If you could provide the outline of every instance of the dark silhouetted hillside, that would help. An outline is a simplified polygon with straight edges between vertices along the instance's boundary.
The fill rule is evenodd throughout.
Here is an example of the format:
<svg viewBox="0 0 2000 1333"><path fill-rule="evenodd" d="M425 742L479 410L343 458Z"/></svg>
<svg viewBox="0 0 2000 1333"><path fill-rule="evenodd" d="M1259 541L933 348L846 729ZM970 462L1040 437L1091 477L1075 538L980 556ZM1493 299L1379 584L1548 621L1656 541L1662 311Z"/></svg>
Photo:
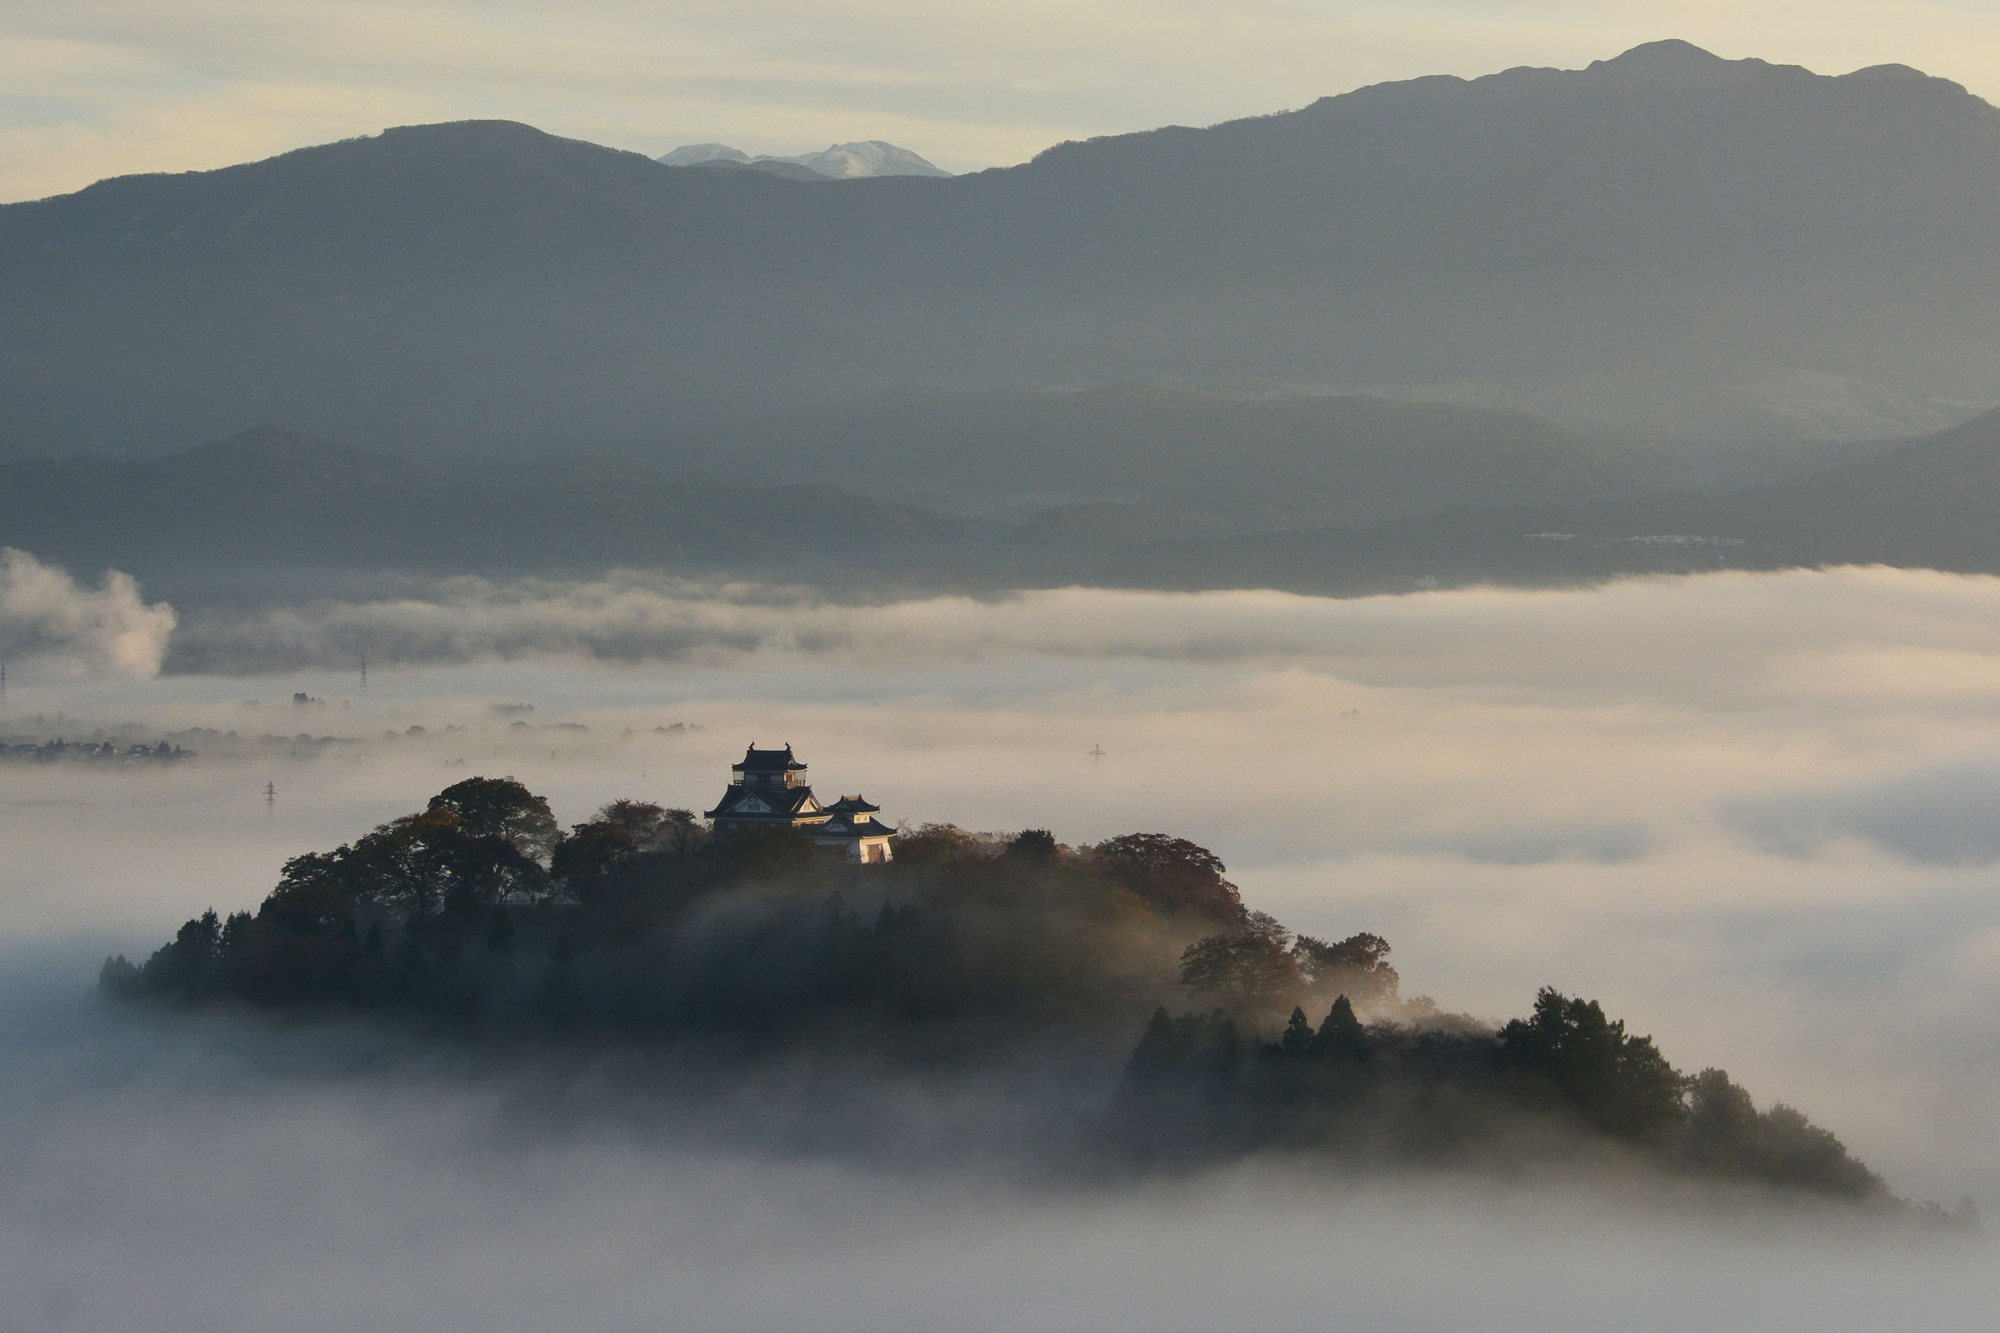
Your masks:
<svg viewBox="0 0 2000 1333"><path fill-rule="evenodd" d="M1098 580L1154 587L1270 586L1347 595L1484 582L1534 585L1584 582L1628 574L1696 572L1721 568L1764 569L1871 563L1974 573L2000 573L2000 411L1956 429L1808 476L1769 485L1709 494L1666 492L1578 504L1466 507L1383 523L1244 535L1209 533L1182 540L1138 542L1104 554L1091 571Z"/></svg>
<svg viewBox="0 0 2000 1333"><path fill-rule="evenodd" d="M1141 831L1075 849L1037 828L1004 840L936 823L895 833L892 858L864 865L823 849L800 827L712 828L688 811L623 799L564 834L548 802L512 778L470 777L335 850L293 856L255 913L201 913L142 961L107 957L98 984L107 1001L169 1003L180 1013L216 1003L287 1016L331 1011L437 1042L475 1042L483 1064L565 1050L650 1050L666 1064L612 1061L602 1073L635 1090L653 1073L684 1080L706 1063L725 1089L774 1057L891 1088L916 1071L964 1075L988 1066L1046 1089L1077 1084L1043 1150L1059 1165L1188 1166L1278 1149L1343 1158L1350 1166L1503 1170L1620 1150L1659 1171L1756 1184L1974 1230L1977 1214L1907 1206L1833 1134L1782 1103L1765 1109L1719 1068L1684 1077L1653 1042L1587 999L1543 987L1529 1016L1496 1025L1402 998L1388 940L1366 931L1335 941L1297 934L1245 903L1219 855L1187 839ZM795 1075L776 1094L807 1112L823 1094Z"/></svg>
<svg viewBox="0 0 2000 1333"><path fill-rule="evenodd" d="M276 592L338 585L345 575L592 575L615 568L759 578L881 593L1093 583L1169 588L1267 587L1345 595L1475 583L1568 584L1631 574L1871 563L2000 574L2000 414L1857 461L1762 486L1709 493L1630 490L1601 499L1590 492L1643 474L1594 463L1591 452L1527 418L1512 445L1481 430L1422 437L1403 460L1381 421L1436 425L1429 407L1332 401L1313 404L1368 419L1367 446L1344 452L1336 436L1320 463L1297 462L1296 496L1283 495L1288 473L1249 443L1221 444L1214 467L1190 457L1168 485L1128 477L1137 498L1057 500L990 515L951 514L879 493L889 465L866 461L819 464L818 481L761 485L675 481L626 467L431 466L267 427L155 461L84 459L0 464L0 542L88 573L112 566L137 574L150 589L194 604L253 586ZM1106 487L1105 478L1062 473L1063 432L1007 434L1022 450L1047 450L1052 486ZM1280 526L1272 516L1344 504L1357 518ZM1256 484L1232 490L1228 467L1240 463Z"/></svg>
<svg viewBox="0 0 2000 1333"><path fill-rule="evenodd" d="M112 566L136 573L158 589L199 596L234 581L279 580L296 574L381 573L501 575L587 573L622 567L839 581L847 570L923 563L942 570L965 556L969 524L824 484L750 488L665 482L632 472L524 473L435 468L266 426L159 460L80 459L0 465L0 542L89 572Z"/></svg>
<svg viewBox="0 0 2000 1333"><path fill-rule="evenodd" d="M832 480L854 474L907 495L974 510L1021 505L1122 501L1258 527L1381 520L1461 505L1574 501L1657 488L1659 465L1638 451L1584 438L1526 413L1449 404L1398 402L1379 398L1225 391L1172 383L1144 383L1081 391L1011 391L926 397L888 396L857 404L799 409L717 432L703 455L712 466L754 475Z"/></svg>

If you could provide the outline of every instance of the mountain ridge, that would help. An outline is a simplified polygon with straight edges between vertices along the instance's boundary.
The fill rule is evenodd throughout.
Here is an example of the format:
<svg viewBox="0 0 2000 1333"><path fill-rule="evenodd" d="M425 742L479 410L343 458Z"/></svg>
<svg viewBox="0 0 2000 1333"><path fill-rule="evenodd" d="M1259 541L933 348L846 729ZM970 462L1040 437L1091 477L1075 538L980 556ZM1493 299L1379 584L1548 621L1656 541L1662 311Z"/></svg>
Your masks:
<svg viewBox="0 0 2000 1333"><path fill-rule="evenodd" d="M1807 371L1881 385L1914 398L1991 399L2000 380L2000 113L1947 80L1833 76L1759 62L1722 62L1730 77L1694 87L1643 72L1661 52L1632 64L1382 83L1266 117L1059 144L1021 165L944 179L875 177L832 192L756 170L686 171L502 121L405 128L210 173L119 178L55 199L0 208L0 452L27 455L217 437L246 420L279 420L362 443L493 456L583 446L675 458L689 427L904 386L938 390L1247 375L1343 392L1413 393L1469 382L1561 408L1582 384L1621 376L1620 419L1643 420L1650 406Z"/></svg>
<svg viewBox="0 0 2000 1333"><path fill-rule="evenodd" d="M829 461L808 479L747 484L562 467L433 466L267 427L155 460L72 459L0 464L0 542L82 570L120 568L188 607L243 593L288 597L390 577L597 575L613 568L761 579L861 596L1089 584L1163 588L1265 587L1329 595L1365 595L1484 583L1524 586L1572 585L1637 574L1877 563L2000 575L2000 410L1955 429L1762 485L1710 493L1656 489L1593 497L1590 485L1532 504L1519 489L1489 498L1437 491L1421 506L1384 504L1314 526L1258 528L1270 515L1234 513L1214 495L1159 490L1130 499L1051 495L1006 513L944 513L876 486L877 468Z"/></svg>

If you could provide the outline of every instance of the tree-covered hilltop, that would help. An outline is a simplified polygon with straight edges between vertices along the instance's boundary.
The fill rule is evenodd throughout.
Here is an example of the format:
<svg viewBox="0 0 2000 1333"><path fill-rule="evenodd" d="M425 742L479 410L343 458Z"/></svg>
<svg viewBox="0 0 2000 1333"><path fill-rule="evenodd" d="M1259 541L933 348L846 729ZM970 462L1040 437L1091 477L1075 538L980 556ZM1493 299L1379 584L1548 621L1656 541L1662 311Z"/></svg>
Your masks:
<svg viewBox="0 0 2000 1333"><path fill-rule="evenodd" d="M1097 1058L1114 1090L1087 1138L1129 1160L1187 1160L1273 1147L1383 1160L1476 1161L1612 1145L1682 1172L1765 1183L1865 1202L1892 1202L1881 1181L1827 1132L1783 1104L1763 1111L1719 1069L1683 1076L1655 1046L1590 1001L1543 989L1530 1015L1497 1028L1402 995L1387 941L1364 931L1335 943L1299 934L1244 904L1218 856L1182 838L1140 832L1073 849L1040 829L1002 840L936 824L901 834L893 863L857 866L831 857L794 829L713 836L690 812L619 800L565 833L544 801L513 780L476 777L333 851L294 857L256 913L201 914L138 967L119 956L104 963L100 989L112 997L409 1016L456 1031L646 1042L695 1036L739 1054L850 1048L938 1065L1062 1051Z"/></svg>

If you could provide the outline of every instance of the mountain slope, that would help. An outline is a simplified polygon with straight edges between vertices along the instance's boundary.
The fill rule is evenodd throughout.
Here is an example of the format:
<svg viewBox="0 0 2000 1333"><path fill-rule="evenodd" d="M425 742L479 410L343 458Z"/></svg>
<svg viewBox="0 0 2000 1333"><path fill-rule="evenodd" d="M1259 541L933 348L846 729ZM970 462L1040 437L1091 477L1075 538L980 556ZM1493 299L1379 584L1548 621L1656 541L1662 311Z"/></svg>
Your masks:
<svg viewBox="0 0 2000 1333"><path fill-rule="evenodd" d="M1016 509L1031 503L1126 501L1258 527L1374 521L1456 506L1567 502L1642 492L1659 484L1644 459L1519 412L1456 405L1275 392L1233 392L1175 382L1153 382L1078 391L1010 391L922 397L887 395L863 402L782 413L717 433L708 447L717 471L731 464L748 474L799 480L858 476L885 492L966 510Z"/></svg>
<svg viewBox="0 0 2000 1333"><path fill-rule="evenodd" d="M155 461L83 459L0 464L0 543L89 572L121 567L183 606L379 585L382 575L594 575L612 567L758 579L862 592L995 589L1085 583L1167 588L1269 587L1346 596L1483 582L1534 586L1583 582L1630 574L1870 563L2000 574L2000 411L1951 432L1801 479L1719 494L1660 492L1598 498L1550 495L1566 474L1532 467L1538 442L1529 439L1520 485L1441 505L1442 495L1391 518L1246 533L1244 518L1218 517L1216 496L1140 495L1135 502L1067 501L1008 516L949 516L869 492L870 468L825 466L815 483L760 486L678 483L619 468L434 468L267 427ZM1606 480L1586 468L1574 478L1582 490ZM1393 513L1379 498L1365 512Z"/></svg>
<svg viewBox="0 0 2000 1333"><path fill-rule="evenodd" d="M960 177L804 182L746 170L685 170L495 121L408 128L216 172L110 180L70 196L0 209L0 443L17 455L66 448L156 449L274 419L369 443L498 453L612 445L672 457L689 429L763 408L902 386L941 388L1239 375L1342 386L1544 385L1605 376L1633 385L1722 386L1805 371L1961 398L1991 397L2000 373L2000 113L1953 84L1890 68L1834 78L1662 44L1578 71L1529 70L1378 85L1277 116L1059 145L1021 167Z"/></svg>
<svg viewBox="0 0 2000 1333"><path fill-rule="evenodd" d="M0 464L0 542L87 572L113 567L137 574L152 590L201 601L246 585L286 586L380 573L509 575L583 573L632 568L838 581L854 570L922 562L946 571L977 547L980 526L826 485L754 487L667 483L639 474L523 473L434 468L268 426L164 458L138 461L79 459Z"/></svg>
<svg viewBox="0 0 2000 1333"><path fill-rule="evenodd" d="M1692 572L1720 568L1769 569L1869 563L2000 575L2000 411L1948 432L1814 475L1720 494L1665 492L1581 503L1473 506L1414 515L1393 522L1241 536L1201 533L1192 539L1139 542L1101 553L1088 577L1149 587L1267 586L1350 595L1485 582L1534 585L1573 583L1631 574ZM1070 562L1059 557L1046 563L1052 578Z"/></svg>

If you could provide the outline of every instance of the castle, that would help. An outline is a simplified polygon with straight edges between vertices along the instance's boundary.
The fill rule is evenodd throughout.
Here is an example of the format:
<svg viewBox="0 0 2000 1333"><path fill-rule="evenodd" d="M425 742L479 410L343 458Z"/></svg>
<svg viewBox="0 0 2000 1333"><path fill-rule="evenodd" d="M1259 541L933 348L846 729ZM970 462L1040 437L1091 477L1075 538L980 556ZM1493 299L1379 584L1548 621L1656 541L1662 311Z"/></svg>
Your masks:
<svg viewBox="0 0 2000 1333"><path fill-rule="evenodd" d="M747 747L744 759L732 766L732 781L715 808L704 813L718 836L753 828L797 828L821 847L841 853L847 860L859 863L882 863L891 860L894 829L876 817L881 809L858 795L844 796L831 805L821 806L806 781L807 766L795 758L789 743L782 750Z"/></svg>

